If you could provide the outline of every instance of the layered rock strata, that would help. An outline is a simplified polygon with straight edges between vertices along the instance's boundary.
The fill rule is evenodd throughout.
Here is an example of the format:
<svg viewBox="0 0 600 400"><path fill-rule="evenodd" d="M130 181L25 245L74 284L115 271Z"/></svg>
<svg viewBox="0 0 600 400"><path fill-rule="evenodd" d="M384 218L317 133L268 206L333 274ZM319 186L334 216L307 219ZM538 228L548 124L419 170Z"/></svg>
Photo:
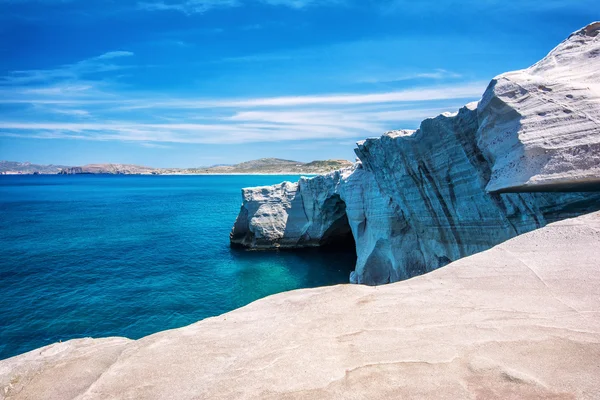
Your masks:
<svg viewBox="0 0 600 400"><path fill-rule="evenodd" d="M500 75L493 80L478 103L469 104L454 114L448 113L423 121L418 131L395 131L359 143L355 151L359 159L356 166L318 177L269 187L243 189L243 206L231 234L231 244L256 249L316 247L343 241L356 247L357 263L350 282L376 285L401 280L433 270L466 256L482 251L522 233L542 227L551 222L600 209L600 23L594 23L572 35L541 61L528 69Z"/></svg>
<svg viewBox="0 0 600 400"><path fill-rule="evenodd" d="M600 399L600 213L559 222L510 240L490 250L460 260L444 268L410 280L383 286L344 285L288 292L265 298L238 310L179 329L162 332L136 341L116 338L95 340L87 339L58 343L0 362L0 399L184 399L401 399L412 398L437 399Z"/></svg>

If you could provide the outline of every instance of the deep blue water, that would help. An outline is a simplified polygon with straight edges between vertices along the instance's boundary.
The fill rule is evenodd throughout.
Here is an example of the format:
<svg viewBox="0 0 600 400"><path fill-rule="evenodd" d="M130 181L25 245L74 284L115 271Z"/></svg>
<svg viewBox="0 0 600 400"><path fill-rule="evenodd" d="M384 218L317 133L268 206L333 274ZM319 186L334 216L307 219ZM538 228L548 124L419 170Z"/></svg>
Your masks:
<svg viewBox="0 0 600 400"><path fill-rule="evenodd" d="M230 249L228 235L241 205L241 187L272 184L287 180L297 180L294 176L0 176L0 360L61 340L82 337L123 336L136 339L162 330L179 327L232 310L262 297L287 290L348 282L348 276L355 263L354 255L332 251L272 252L252 252Z"/></svg>

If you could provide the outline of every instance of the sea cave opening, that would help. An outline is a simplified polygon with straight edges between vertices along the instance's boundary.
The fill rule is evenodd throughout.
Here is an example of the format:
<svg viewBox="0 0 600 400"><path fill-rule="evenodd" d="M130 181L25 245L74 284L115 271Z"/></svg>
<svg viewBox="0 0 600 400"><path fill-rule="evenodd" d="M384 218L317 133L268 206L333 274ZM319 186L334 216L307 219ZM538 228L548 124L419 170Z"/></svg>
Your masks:
<svg viewBox="0 0 600 400"><path fill-rule="evenodd" d="M323 234L319 243L320 248L324 250L346 251L351 252L356 256L356 243L351 229L346 211L346 204L337 193L324 202L323 209L324 218L328 221L333 221Z"/></svg>

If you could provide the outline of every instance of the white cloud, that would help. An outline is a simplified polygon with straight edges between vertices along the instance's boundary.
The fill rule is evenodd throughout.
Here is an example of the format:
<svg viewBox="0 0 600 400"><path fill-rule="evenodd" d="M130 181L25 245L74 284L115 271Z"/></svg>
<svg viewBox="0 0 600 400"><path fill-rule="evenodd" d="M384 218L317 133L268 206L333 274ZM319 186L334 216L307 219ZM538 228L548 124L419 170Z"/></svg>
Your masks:
<svg viewBox="0 0 600 400"><path fill-rule="evenodd" d="M27 70L13 71L8 75L0 79L0 84L6 85L8 84L17 85L21 85L33 83L45 83L57 80L73 79L79 79L87 75L131 68L134 66L128 65L115 64L113 60L120 58L133 56L134 53L127 51L112 51L98 56L83 60L73 64L66 64L54 69L38 70Z"/></svg>
<svg viewBox="0 0 600 400"><path fill-rule="evenodd" d="M379 93L340 94L305 96L294 96L272 97L240 99L180 99L164 101L158 98L152 99L130 99L127 104L118 107L123 110L158 109L197 109L230 108L284 107L298 107L327 105L332 106L340 106L378 104L456 99L469 99L478 98L486 88L488 82L468 82L454 85L419 87L391 92Z"/></svg>
<svg viewBox="0 0 600 400"><path fill-rule="evenodd" d="M213 9L224 8L238 7L248 3L248 0L162 0L158 1L143 1L138 3L138 8L142 10L151 11L177 11L186 14L201 14ZM345 0L257 0L261 3L273 6L282 6L294 9L301 9L312 6L320 6L336 4L343 4Z"/></svg>
<svg viewBox="0 0 600 400"><path fill-rule="evenodd" d="M328 5L343 4L347 2L343 0L261 0L263 3L275 6L284 6L292 8L299 9L311 6L321 6Z"/></svg>
<svg viewBox="0 0 600 400"><path fill-rule="evenodd" d="M521 12L526 11L532 11L541 12L549 10L568 9L581 9L586 10L597 8L597 0L547 0L543 1L535 0L521 0L517 1L497 0L463 0L459 3L449 0L372 0L373 4L385 13L393 13L397 12L407 14L419 14L425 12L431 13L434 12L444 13L449 9L455 9L458 7L469 8L475 11L517 10Z"/></svg>
<svg viewBox="0 0 600 400"><path fill-rule="evenodd" d="M241 107L258 106L303 106L308 105L345 104L364 104L436 100L479 97L488 83L476 82L465 84L427 88L417 88L385 93L355 94L281 97L252 99L228 102L223 102L223 106L237 106Z"/></svg>
<svg viewBox="0 0 600 400"><path fill-rule="evenodd" d="M201 109L278 107L336 106L369 105L456 99L476 99L481 95L487 86L487 82L475 82L460 83L453 85L427 86L382 93L365 93L298 96L268 97L237 99L206 99L182 98L165 100L158 96L146 95L139 97L124 98L107 95L106 98L85 98L74 96L67 98L60 96L25 96L30 93L49 94L62 94L69 90L70 86L64 87L33 89L24 89L10 93L20 93L20 96L11 98L6 94L0 103L8 104L13 103L61 104L76 106L105 104L116 109L125 111L149 109L178 109L182 110ZM83 90L85 86L75 87Z"/></svg>
<svg viewBox="0 0 600 400"><path fill-rule="evenodd" d="M83 84L79 83L75 84L70 84L61 84L45 87L24 88L20 90L23 94L56 95L72 95L82 93L87 91L93 88L93 85L89 84Z"/></svg>
<svg viewBox="0 0 600 400"><path fill-rule="evenodd" d="M305 125L289 124L283 128L279 125L264 123L216 124L148 124L123 121L116 122L76 123L56 123L52 122L30 123L16 123L0 122L0 136L12 136L47 139L72 139L124 141L137 142L149 142L221 144L233 144L253 142L268 142L291 141L309 139L336 138L354 137L357 131L336 127L313 125L308 129Z"/></svg>
<svg viewBox="0 0 600 400"><path fill-rule="evenodd" d="M104 140L137 142L172 143L236 144L254 142L276 142L308 140L357 139L372 136L376 136L388 130L400 128L412 128L423 118L431 117L456 107L440 107L436 108L416 107L396 110L378 109L369 104L366 109L341 107L325 108L311 108L299 111L294 108L273 108L247 111L243 110L228 111L223 115L207 115L201 123L190 122L182 123L168 121L148 123L138 116L129 116L129 119L112 120L107 117L86 120L86 122L67 120L58 122L46 120L31 122L0 121L0 136L14 136L47 139L63 139ZM188 114L179 114L179 121L192 121L195 111ZM151 114L164 114L168 111L156 109Z"/></svg>
<svg viewBox="0 0 600 400"><path fill-rule="evenodd" d="M223 8L236 7L242 4L237 0L179 0L177 1L162 1L142 2L138 3L138 8L147 11L178 11L187 14L203 13L215 8Z"/></svg>
<svg viewBox="0 0 600 400"><path fill-rule="evenodd" d="M216 63L226 63L231 62L235 63L240 62L260 62L283 61L292 60L295 58L291 55L285 54L257 54L253 55L250 55L233 57L229 57L216 61Z"/></svg>
<svg viewBox="0 0 600 400"><path fill-rule="evenodd" d="M117 86L97 77L86 77L90 74L129 66L116 62L133 57L133 53L125 51L113 51L75 63L48 70L15 71L0 79L0 104L9 105L11 112L0 115L0 136L46 139L102 140L135 142L144 146L168 143L206 143L223 144L311 140L350 141L380 134L387 130L403 128L415 128L420 120L448 111L456 111L457 106L479 98L486 86L487 82L460 82L450 85L433 85L386 92L335 93L295 96L239 98L200 98L176 96L158 93L123 91ZM447 72L434 70L419 73L423 75Z"/></svg>
<svg viewBox="0 0 600 400"><path fill-rule="evenodd" d="M432 71L407 73L403 74L392 73L376 74L362 78L357 80L357 83L389 83L423 79L430 80L459 79L463 75L442 69L437 69Z"/></svg>
<svg viewBox="0 0 600 400"><path fill-rule="evenodd" d="M149 148L155 148L164 149L171 148L171 146L166 145L162 144L147 142L142 142L138 144L142 145L141 146Z"/></svg>
<svg viewBox="0 0 600 400"><path fill-rule="evenodd" d="M151 42L149 42L150 45L155 46L157 45L160 46L175 48L187 48L192 47L195 45L194 44L182 40L168 39L162 39L164 40L159 40Z"/></svg>
<svg viewBox="0 0 600 400"><path fill-rule="evenodd" d="M52 109L48 111L50 111L59 114L78 117L89 117L90 113L89 112L85 110L75 109Z"/></svg>
<svg viewBox="0 0 600 400"><path fill-rule="evenodd" d="M133 52L127 51L112 51L103 54L99 56L93 58L90 60L100 60L117 58L122 57L127 57L132 56L135 54Z"/></svg>

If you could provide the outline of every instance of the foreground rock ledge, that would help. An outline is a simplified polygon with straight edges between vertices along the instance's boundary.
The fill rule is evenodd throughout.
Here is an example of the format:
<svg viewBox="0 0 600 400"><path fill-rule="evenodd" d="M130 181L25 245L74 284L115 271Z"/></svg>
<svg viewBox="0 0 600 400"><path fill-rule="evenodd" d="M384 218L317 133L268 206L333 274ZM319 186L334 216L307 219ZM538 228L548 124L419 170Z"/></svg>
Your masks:
<svg viewBox="0 0 600 400"><path fill-rule="evenodd" d="M267 399L346 398L359 399L410 398L455 399L600 398L600 212L559 222L508 241L492 249L458 261L426 275L380 287L348 285L289 292L262 299L238 310L179 329L163 332L135 341L120 338L75 340L46 347L0 362L0 397L8 399Z"/></svg>

